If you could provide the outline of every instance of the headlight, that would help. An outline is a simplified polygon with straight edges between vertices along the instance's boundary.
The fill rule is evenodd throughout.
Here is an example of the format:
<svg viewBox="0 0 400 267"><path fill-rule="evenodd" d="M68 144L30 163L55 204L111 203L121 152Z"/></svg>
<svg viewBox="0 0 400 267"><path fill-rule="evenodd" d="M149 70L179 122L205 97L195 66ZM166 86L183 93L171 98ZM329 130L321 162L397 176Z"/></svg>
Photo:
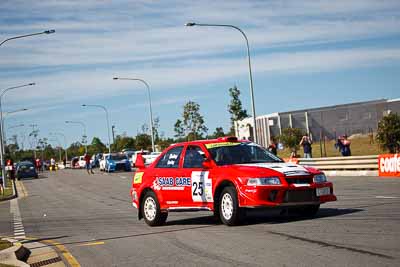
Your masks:
<svg viewBox="0 0 400 267"><path fill-rule="evenodd" d="M322 183L327 182L327 179L325 175L323 174L318 174L314 176L313 181L316 183Z"/></svg>
<svg viewBox="0 0 400 267"><path fill-rule="evenodd" d="M280 185L281 183L279 178L277 177L267 177L265 178L248 178L247 183L248 186L268 185Z"/></svg>

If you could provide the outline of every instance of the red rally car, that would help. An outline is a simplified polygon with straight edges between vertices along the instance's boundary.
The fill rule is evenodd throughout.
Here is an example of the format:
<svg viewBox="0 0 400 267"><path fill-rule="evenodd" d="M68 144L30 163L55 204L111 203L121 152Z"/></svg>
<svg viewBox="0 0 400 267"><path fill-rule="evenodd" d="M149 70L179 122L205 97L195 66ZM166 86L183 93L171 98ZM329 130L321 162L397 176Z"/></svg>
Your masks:
<svg viewBox="0 0 400 267"><path fill-rule="evenodd" d="M293 208L307 216L316 215L321 203L336 201L332 183L327 181L326 176L320 171L316 169L291 163L286 163L257 144L247 141L238 141L236 137L225 137L220 139L194 141L175 144L166 149L150 166L146 167L139 156L136 163L137 169L134 175L131 190L133 206L139 209L138 215L139 219L143 218L148 225L153 226L161 225L165 222L170 211L187 211L210 210L226 225L237 225L243 216L245 208L261 208L270 207Z"/></svg>

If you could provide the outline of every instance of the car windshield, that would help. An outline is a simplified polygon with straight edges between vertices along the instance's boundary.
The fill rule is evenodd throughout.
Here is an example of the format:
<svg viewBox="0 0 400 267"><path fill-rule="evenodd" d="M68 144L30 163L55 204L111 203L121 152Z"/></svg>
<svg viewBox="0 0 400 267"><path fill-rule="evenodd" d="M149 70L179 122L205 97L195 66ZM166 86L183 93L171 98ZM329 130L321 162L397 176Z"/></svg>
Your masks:
<svg viewBox="0 0 400 267"><path fill-rule="evenodd" d="M206 147L211 154L212 158L218 166L235 164L258 163L264 163L283 162L280 158L272 154L262 147L254 143L215 143L211 144L206 144Z"/></svg>
<svg viewBox="0 0 400 267"><path fill-rule="evenodd" d="M123 160L127 159L126 155L111 155L110 158L112 160Z"/></svg>

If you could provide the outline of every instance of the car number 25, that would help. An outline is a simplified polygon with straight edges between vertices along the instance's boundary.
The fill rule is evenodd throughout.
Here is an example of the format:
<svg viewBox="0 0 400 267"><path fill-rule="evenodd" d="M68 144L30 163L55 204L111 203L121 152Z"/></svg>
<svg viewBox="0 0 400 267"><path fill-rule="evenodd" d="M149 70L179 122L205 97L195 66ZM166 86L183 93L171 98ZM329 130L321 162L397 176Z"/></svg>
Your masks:
<svg viewBox="0 0 400 267"><path fill-rule="evenodd" d="M195 202L213 202L212 191L212 181L213 180L208 177L209 173L208 171L193 171L191 177L191 185L192 201Z"/></svg>

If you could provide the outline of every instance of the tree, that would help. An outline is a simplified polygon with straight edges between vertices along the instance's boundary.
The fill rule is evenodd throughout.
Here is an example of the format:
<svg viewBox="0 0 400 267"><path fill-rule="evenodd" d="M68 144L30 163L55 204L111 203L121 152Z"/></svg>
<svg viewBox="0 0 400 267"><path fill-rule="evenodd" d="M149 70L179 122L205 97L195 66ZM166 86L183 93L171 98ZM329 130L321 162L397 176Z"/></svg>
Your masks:
<svg viewBox="0 0 400 267"><path fill-rule="evenodd" d="M145 133L140 133L142 134L138 134L135 139L135 145L136 149L140 149L149 150L149 151L152 149L151 136Z"/></svg>
<svg viewBox="0 0 400 267"><path fill-rule="evenodd" d="M91 153L99 153L104 152L108 149L107 148L101 141L98 137L93 137L90 147Z"/></svg>
<svg viewBox="0 0 400 267"><path fill-rule="evenodd" d="M379 121L378 126L376 139L380 144L383 149L388 149L390 153L396 153L400 152L400 116L394 113L390 113L390 114L384 117Z"/></svg>
<svg viewBox="0 0 400 267"><path fill-rule="evenodd" d="M283 145L289 147L294 154L297 155L297 151L299 148L299 144L301 140L303 135L304 135L301 129L297 128L286 128L282 130L282 133L279 138Z"/></svg>
<svg viewBox="0 0 400 267"><path fill-rule="evenodd" d="M228 111L231 115L230 119L231 121L231 125L230 134L234 136L235 130L235 129L234 125L235 121L241 120L248 117L247 111L246 110L242 108L242 104L240 98L240 91L235 85L233 88L229 88L229 94L231 98L230 104L228 106Z"/></svg>
<svg viewBox="0 0 400 267"><path fill-rule="evenodd" d="M226 134L224 132L222 127L217 127L212 135L208 136L208 138L217 138L226 136Z"/></svg>
<svg viewBox="0 0 400 267"><path fill-rule="evenodd" d="M135 140L134 138L122 135L117 135L117 136L113 145L113 150L116 151L121 151L124 149L134 149L135 145Z"/></svg>
<svg viewBox="0 0 400 267"><path fill-rule="evenodd" d="M203 117L200 113L200 105L192 101L188 101L184 106L183 117L183 121L178 119L175 125L174 129L177 134L174 136L181 137L185 136L189 140L195 140L202 137L207 132L208 128L204 125L204 121Z"/></svg>

